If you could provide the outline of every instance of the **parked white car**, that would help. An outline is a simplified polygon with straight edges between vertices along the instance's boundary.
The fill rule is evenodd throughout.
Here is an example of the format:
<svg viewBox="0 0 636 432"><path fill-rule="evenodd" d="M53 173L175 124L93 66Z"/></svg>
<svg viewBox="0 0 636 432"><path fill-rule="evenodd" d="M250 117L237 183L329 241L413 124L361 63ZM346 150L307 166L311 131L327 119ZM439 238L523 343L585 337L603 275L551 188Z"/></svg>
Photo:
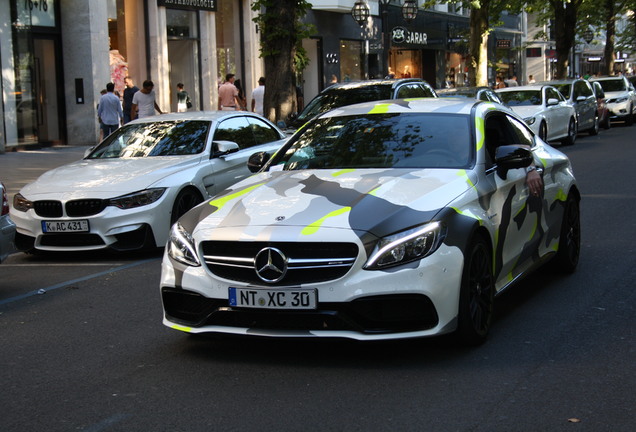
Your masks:
<svg viewBox="0 0 636 432"><path fill-rule="evenodd" d="M610 119L613 120L625 121L626 126L631 126L634 122L634 118L636 107L636 91L632 83L625 76L612 76L610 77L603 77L593 78L589 81L594 81L599 82L603 89L605 94L606 104L610 111Z"/></svg>
<svg viewBox="0 0 636 432"><path fill-rule="evenodd" d="M527 86L511 87L496 90L507 105L521 117L540 138L547 142L558 140L564 145L571 145L575 142L578 129L576 110L555 87L547 85L529 85Z"/></svg>
<svg viewBox="0 0 636 432"><path fill-rule="evenodd" d="M8 255L13 251L13 242L16 229L15 225L10 218L9 214L10 212L10 208L4 184L0 183L0 194L1 204L0 211L0 263L5 260Z"/></svg>
<svg viewBox="0 0 636 432"><path fill-rule="evenodd" d="M75 251L103 249L130 250L165 246L171 225L180 216L200 202L216 194L250 174L246 164L248 157L255 152L274 152L286 141L283 132L264 118L252 113L236 111L219 111L161 115L134 121L115 131L81 160L47 172L34 182L24 187L14 198L11 216L17 226L16 245L19 250Z"/></svg>

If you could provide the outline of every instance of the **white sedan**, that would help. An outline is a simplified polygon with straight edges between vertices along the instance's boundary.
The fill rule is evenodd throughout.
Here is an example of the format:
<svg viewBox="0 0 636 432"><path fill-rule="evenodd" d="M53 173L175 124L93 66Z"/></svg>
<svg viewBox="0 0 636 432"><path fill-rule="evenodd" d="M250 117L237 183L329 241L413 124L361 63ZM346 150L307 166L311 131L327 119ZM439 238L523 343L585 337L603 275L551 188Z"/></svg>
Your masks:
<svg viewBox="0 0 636 432"><path fill-rule="evenodd" d="M80 160L49 171L15 195L10 215L17 226L16 245L19 250L76 251L104 249L130 250L165 246L171 224L196 204L216 194L250 174L245 162L252 153L263 151L272 153L285 142L285 134L261 116L246 112L219 111L162 115L133 121L117 130Z"/></svg>
<svg viewBox="0 0 636 432"><path fill-rule="evenodd" d="M521 117L539 137L545 141L559 140L564 145L574 145L578 129L576 110L555 87L548 85L529 85L527 86L511 87L496 90L507 105Z"/></svg>

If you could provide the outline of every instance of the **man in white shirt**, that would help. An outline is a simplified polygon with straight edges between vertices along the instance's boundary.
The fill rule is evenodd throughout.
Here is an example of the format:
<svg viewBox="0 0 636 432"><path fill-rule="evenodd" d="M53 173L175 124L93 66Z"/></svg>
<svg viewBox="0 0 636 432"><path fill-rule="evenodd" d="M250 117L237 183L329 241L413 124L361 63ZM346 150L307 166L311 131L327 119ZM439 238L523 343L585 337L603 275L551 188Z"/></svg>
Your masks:
<svg viewBox="0 0 636 432"><path fill-rule="evenodd" d="M103 138L105 138L118 128L123 118L123 112L121 103L119 97L114 94L114 83L111 82L106 85L107 94L101 95L98 108L98 115L101 121L101 125L100 126L103 132Z"/></svg>
<svg viewBox="0 0 636 432"><path fill-rule="evenodd" d="M143 82L142 89L135 93L133 97L131 112L131 119L142 118L152 116L155 114L155 110L159 112L159 114L164 114L155 101L154 82L147 80Z"/></svg>
<svg viewBox="0 0 636 432"><path fill-rule="evenodd" d="M251 107L252 111L260 115L264 115L264 107L263 103L264 99L265 83L265 77L260 77L258 81L259 86L253 90L252 95L252 100Z"/></svg>

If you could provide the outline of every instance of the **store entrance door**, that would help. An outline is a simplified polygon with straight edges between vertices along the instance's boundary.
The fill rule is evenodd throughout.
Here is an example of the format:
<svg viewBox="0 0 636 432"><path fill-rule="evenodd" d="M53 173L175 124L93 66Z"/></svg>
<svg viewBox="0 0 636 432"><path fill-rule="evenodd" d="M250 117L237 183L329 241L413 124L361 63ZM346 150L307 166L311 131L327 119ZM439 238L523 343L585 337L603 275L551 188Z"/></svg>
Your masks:
<svg viewBox="0 0 636 432"><path fill-rule="evenodd" d="M61 121L61 115L64 111L60 98L63 92L59 93L62 87L58 87L59 74L57 60L59 53L54 39L38 37L34 35L33 42L33 63L32 90L33 97L31 121L34 125L33 130L36 135L38 143L48 145L59 144L63 139Z"/></svg>

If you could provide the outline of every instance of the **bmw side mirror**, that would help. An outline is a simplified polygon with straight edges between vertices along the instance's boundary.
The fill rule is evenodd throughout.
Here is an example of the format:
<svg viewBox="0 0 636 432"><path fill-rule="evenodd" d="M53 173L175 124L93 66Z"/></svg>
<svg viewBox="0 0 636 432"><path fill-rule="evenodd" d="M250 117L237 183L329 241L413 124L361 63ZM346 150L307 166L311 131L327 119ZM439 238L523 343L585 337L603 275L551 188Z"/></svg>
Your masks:
<svg viewBox="0 0 636 432"><path fill-rule="evenodd" d="M560 101L556 98L549 98L547 101L547 105L550 106L557 105L559 102Z"/></svg>
<svg viewBox="0 0 636 432"><path fill-rule="evenodd" d="M212 155L214 157L221 157L227 155L231 153L238 152L239 148L238 144L236 142L228 141L215 141L212 143L214 151Z"/></svg>
<svg viewBox="0 0 636 432"><path fill-rule="evenodd" d="M258 152L251 155L248 160L247 165L250 172L255 173L261 170L270 159L270 155L266 152Z"/></svg>
<svg viewBox="0 0 636 432"><path fill-rule="evenodd" d="M578 102L582 102L588 99L586 98L588 97L582 96L578 96L576 100Z"/></svg>
<svg viewBox="0 0 636 432"><path fill-rule="evenodd" d="M524 168L529 166L533 161L532 153L526 146L520 145L504 145L506 146L501 146L496 149L495 157L495 161L497 173L504 181L507 177L507 172L511 169Z"/></svg>

